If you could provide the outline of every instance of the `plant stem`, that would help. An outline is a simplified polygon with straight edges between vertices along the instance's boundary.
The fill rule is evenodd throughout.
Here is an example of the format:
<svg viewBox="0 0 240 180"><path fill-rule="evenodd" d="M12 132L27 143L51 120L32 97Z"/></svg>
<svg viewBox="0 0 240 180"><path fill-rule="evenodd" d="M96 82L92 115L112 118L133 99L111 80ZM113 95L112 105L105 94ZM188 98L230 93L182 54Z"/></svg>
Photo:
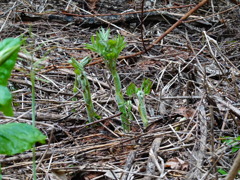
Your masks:
<svg viewBox="0 0 240 180"><path fill-rule="evenodd" d="M141 118L143 122L144 127L147 127L148 123L146 108L145 106L144 93L143 91L139 91L138 90L137 95L139 101L139 105L138 108Z"/></svg>
<svg viewBox="0 0 240 180"><path fill-rule="evenodd" d="M81 88L83 92L83 97L86 104L86 108L88 116L88 122L92 122L96 119L94 118L98 118L98 116L96 112L94 111L94 107L92 101L90 89L90 84L87 78L86 72L84 71L84 67L89 63L91 59L89 57L85 57L80 63L78 62L74 59L72 59L72 64L75 68L78 71L74 71L76 72L77 83L81 85Z"/></svg>
<svg viewBox="0 0 240 180"><path fill-rule="evenodd" d="M35 127L35 120L36 108L35 93L35 67L33 63L32 68L30 74L31 83L32 85L32 90L31 88L32 92L32 126ZM33 157L32 156L33 165L32 169L33 173L33 180L36 180L37 179L36 172L36 153L35 144L32 149Z"/></svg>
<svg viewBox="0 0 240 180"><path fill-rule="evenodd" d="M116 99L118 106L120 112L122 113L120 117L121 117L122 125L122 126L124 130L124 131L128 132L130 131L129 114L128 116L127 110L125 105L125 101L123 97L122 90L122 88L120 78L117 72L116 68L112 68L111 70L110 68L110 71L113 77L115 88L115 93Z"/></svg>
<svg viewBox="0 0 240 180"><path fill-rule="evenodd" d="M80 81L82 88L84 100L86 104L86 108L88 116L88 122L93 122L96 114L94 110L94 107L92 102L90 90L90 86L89 82L85 76L81 75L80 78L81 80Z"/></svg>

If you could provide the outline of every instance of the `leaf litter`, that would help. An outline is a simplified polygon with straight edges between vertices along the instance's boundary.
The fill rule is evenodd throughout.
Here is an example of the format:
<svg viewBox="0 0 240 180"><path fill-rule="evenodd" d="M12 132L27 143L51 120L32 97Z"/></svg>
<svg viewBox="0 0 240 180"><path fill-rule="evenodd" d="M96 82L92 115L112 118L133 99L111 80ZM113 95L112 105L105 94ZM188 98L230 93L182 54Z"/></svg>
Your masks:
<svg viewBox="0 0 240 180"><path fill-rule="evenodd" d="M118 70L123 86L124 93L130 82L140 86L143 79L148 78L153 82L152 90L145 100L149 123L147 128L143 127L137 107L138 103L136 99L124 96L133 102L132 112L134 119L131 124L131 131L127 134L123 132L114 96L113 80L98 56L84 49L84 44L89 42L91 36L96 33L100 26L85 23L76 24L64 21L60 16L55 21L40 17L45 15L63 15L65 10L70 13L94 17L94 13L103 14L125 13L137 11L141 11L141 2L124 0L116 1L73 1L50 2L36 1L1 2L0 23L1 39L22 35L26 39L26 43L22 49L10 81L9 87L13 94L13 103L15 111L15 118L0 116L0 124L11 122L31 122L31 87L29 74L32 61L41 60L36 75L37 126L48 138L48 145L37 145L36 150L38 168L37 172L38 179L202 179L225 178L226 175L218 173L219 168L228 172L235 157L230 145L221 141L222 136L239 137L239 89L240 84L239 80L240 24L238 6L230 1L213 2L203 6L146 53L141 55L120 59L118 63ZM101 27L110 27L112 35L120 33L125 36L127 46L121 55L127 56L143 50L142 40L147 47L181 17L199 2L195 1L175 1L171 3L166 1L149 1L144 10L148 7L152 9L191 5L191 7L160 10L162 15L145 17L143 25L143 38L141 34L141 13L135 21L109 22L102 21ZM81 90L77 93L73 93L74 75L72 66L67 61L72 57L80 61L87 55L94 58L91 65L86 68L88 78L91 84L93 102L97 112L103 118L87 126L87 116ZM3 178L31 179L32 155L31 151L15 156L1 156L0 160L2 168Z"/></svg>

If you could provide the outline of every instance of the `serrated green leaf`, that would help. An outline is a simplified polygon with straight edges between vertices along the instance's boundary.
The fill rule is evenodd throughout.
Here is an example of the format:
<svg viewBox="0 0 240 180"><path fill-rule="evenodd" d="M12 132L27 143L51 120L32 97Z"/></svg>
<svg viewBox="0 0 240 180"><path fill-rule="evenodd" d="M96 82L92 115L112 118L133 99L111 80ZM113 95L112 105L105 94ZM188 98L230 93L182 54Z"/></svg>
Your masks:
<svg viewBox="0 0 240 180"><path fill-rule="evenodd" d="M30 125L23 123L10 123L8 124L0 125L0 154L12 155L24 152L25 151L31 149L36 142L43 143L41 144L45 143L46 136L41 133L38 129Z"/></svg>
<svg viewBox="0 0 240 180"><path fill-rule="evenodd" d="M0 111L3 112L4 115L9 116L13 116L12 102L12 96L8 88L4 86L0 85Z"/></svg>
<svg viewBox="0 0 240 180"><path fill-rule="evenodd" d="M104 58L104 59L109 61L116 60L123 49L126 45L126 44L123 37L119 35L113 39L111 39L109 40L110 33L110 29L107 29L106 31L102 28L96 33L96 37L92 36L91 39L92 44L86 44L86 48L93 51L97 53Z"/></svg>
<svg viewBox="0 0 240 180"><path fill-rule="evenodd" d="M150 93L151 91L152 85L152 81L149 79L144 79L142 85L141 84L141 89L142 89L145 95Z"/></svg>

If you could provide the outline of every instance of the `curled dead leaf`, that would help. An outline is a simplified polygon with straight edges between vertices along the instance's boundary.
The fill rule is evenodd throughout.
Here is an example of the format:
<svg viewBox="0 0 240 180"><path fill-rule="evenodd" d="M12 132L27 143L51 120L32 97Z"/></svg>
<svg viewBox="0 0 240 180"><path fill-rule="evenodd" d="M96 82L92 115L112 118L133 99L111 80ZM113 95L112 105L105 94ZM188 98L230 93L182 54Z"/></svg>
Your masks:
<svg viewBox="0 0 240 180"><path fill-rule="evenodd" d="M189 165L188 162L182 160L176 157L174 158L172 158L168 160L165 164L165 168L169 168L175 170L181 170L185 171L188 170Z"/></svg>

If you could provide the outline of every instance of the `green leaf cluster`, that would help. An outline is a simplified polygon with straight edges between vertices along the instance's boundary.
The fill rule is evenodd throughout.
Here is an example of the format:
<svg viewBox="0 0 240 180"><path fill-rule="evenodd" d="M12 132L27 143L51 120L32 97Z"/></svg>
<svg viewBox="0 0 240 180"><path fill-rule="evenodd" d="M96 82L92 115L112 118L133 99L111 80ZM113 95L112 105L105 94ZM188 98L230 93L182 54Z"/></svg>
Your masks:
<svg viewBox="0 0 240 180"><path fill-rule="evenodd" d="M7 38L0 42L0 111L1 111L5 114L3 115L12 116L13 114L13 110L11 105L12 99L11 93L9 91L7 87L8 83L8 80L11 75L11 72L14 67L20 48L21 44L21 41L18 37L17 39L11 38Z"/></svg>
<svg viewBox="0 0 240 180"><path fill-rule="evenodd" d="M119 35L113 39L109 39L110 33L110 29L107 29L106 31L102 28L96 33L96 37L92 36L91 39L91 43L93 44L86 44L86 48L93 51L97 53L104 58L106 64L110 70L116 66L116 60L121 52L126 46L126 42L124 41L124 37Z"/></svg>
<svg viewBox="0 0 240 180"><path fill-rule="evenodd" d="M144 79L140 88L139 88L133 83L131 83L127 88L127 92L126 90L127 95L131 97L132 96L135 94L136 94L140 91L143 91L144 95L146 95L150 94L152 86L152 81L149 79Z"/></svg>
<svg viewBox="0 0 240 180"><path fill-rule="evenodd" d="M71 61L68 62L71 63L73 65L75 74L77 75L81 75L81 74L85 73L84 68L91 60L91 58L89 57L84 57L86 58L82 59L80 63L74 59L72 57Z"/></svg>
<svg viewBox="0 0 240 180"><path fill-rule="evenodd" d="M94 52L98 53L104 60L104 62L107 67L110 71L112 75L114 83L115 89L115 93L116 99L118 106L119 111L122 113L121 116L122 126L124 130L124 131L128 132L130 129L129 116L128 111L126 107L126 103L123 97L121 81L116 68L116 62L119 55L123 49L126 45L126 44L123 37L119 35L118 36L113 38L114 39L109 39L110 34L110 30L109 29L105 31L102 27L96 34L96 37L92 36L91 39L92 44L86 44L86 48L93 51Z"/></svg>
<svg viewBox="0 0 240 180"><path fill-rule="evenodd" d="M0 125L0 154L12 155L23 152L27 150L32 148L32 147L36 142L45 143L46 136L45 136L36 128L30 125L23 123L10 123L8 124Z"/></svg>
<svg viewBox="0 0 240 180"><path fill-rule="evenodd" d="M145 105L145 101L144 96L150 93L152 86L152 81L148 79L144 79L140 88L139 88L133 83L132 83L128 86L126 91L127 95L131 97L131 95L132 97L135 93L137 97L139 102L138 109L139 112L142 120L143 122L144 127L147 127L148 125L147 113Z"/></svg>
<svg viewBox="0 0 240 180"><path fill-rule="evenodd" d="M90 88L90 84L87 78L86 71L85 73L84 68L91 60L91 58L87 57L85 57L85 58L80 61L82 62L79 62L72 58L71 61L68 62L71 63L74 68L74 71L76 75L76 77L73 90L75 93L78 88L78 86L81 86L83 94L83 96L86 106L86 108L88 116L88 120L89 122L93 122L95 119L99 119L101 118L94 110L94 108L91 96Z"/></svg>

